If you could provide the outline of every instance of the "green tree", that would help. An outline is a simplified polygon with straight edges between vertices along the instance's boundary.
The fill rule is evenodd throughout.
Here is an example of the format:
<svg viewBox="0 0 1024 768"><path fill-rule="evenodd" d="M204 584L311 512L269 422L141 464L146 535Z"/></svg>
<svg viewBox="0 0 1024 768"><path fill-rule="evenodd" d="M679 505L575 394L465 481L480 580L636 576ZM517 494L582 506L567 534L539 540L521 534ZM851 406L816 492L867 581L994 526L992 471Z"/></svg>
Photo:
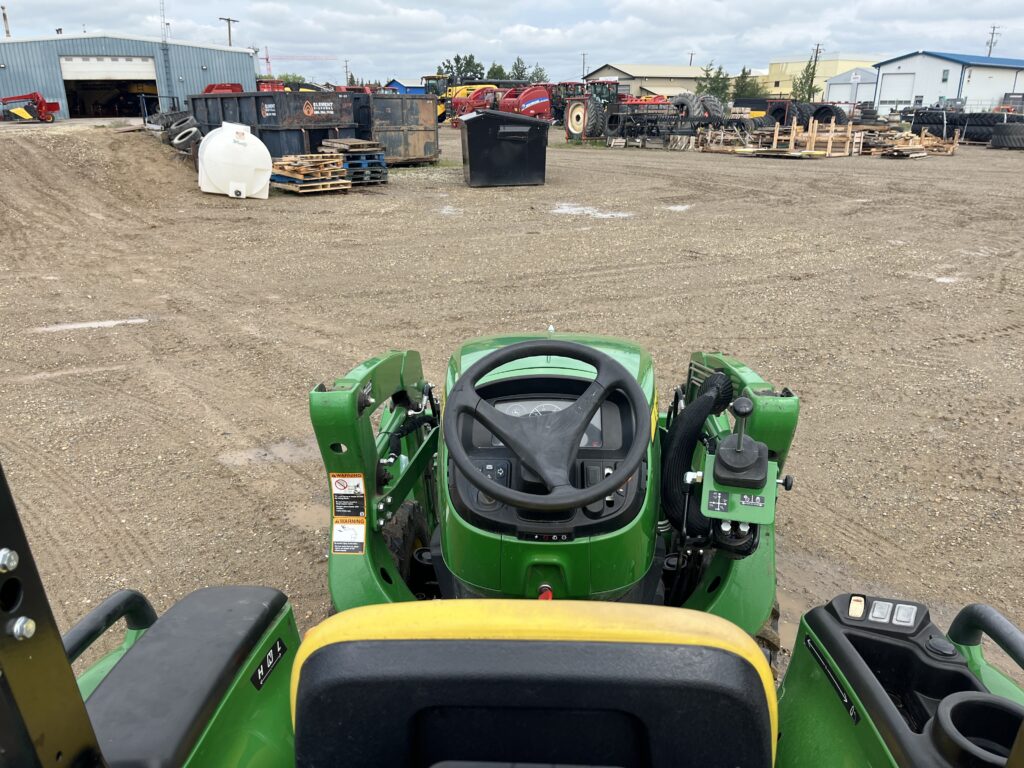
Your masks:
<svg viewBox="0 0 1024 768"><path fill-rule="evenodd" d="M543 83L548 82L548 75L545 69L538 64L536 62L528 77L529 81L532 83Z"/></svg>
<svg viewBox="0 0 1024 768"><path fill-rule="evenodd" d="M487 80L504 80L509 79L505 69L502 65L495 62L492 62L485 76Z"/></svg>
<svg viewBox="0 0 1024 768"><path fill-rule="evenodd" d="M708 94L716 97L723 102L728 101L730 92L730 78L721 65L715 69L712 60L702 70L702 75L696 80L696 94Z"/></svg>
<svg viewBox="0 0 1024 768"><path fill-rule="evenodd" d="M457 54L453 58L444 60L438 68L438 73L447 75L451 83L459 83L468 79L480 79L484 77L485 69L482 63L478 62L472 53L465 56Z"/></svg>
<svg viewBox="0 0 1024 768"><path fill-rule="evenodd" d="M509 70L509 79L516 80L527 80L529 77L529 73L528 68L525 62L521 57L517 57Z"/></svg>
<svg viewBox="0 0 1024 768"><path fill-rule="evenodd" d="M262 76L257 79L272 80L279 80L286 83L305 83L310 82L306 76L298 73L292 73L286 72L284 73L279 73L272 76Z"/></svg>
<svg viewBox="0 0 1024 768"><path fill-rule="evenodd" d="M748 68L742 67L739 75L734 78L732 85L732 99L747 98L759 98L767 95L767 90L759 79L753 76Z"/></svg>
<svg viewBox="0 0 1024 768"><path fill-rule="evenodd" d="M353 73L350 71L348 76L348 80L347 85L351 86L355 86L356 84L356 79Z"/></svg>
<svg viewBox="0 0 1024 768"><path fill-rule="evenodd" d="M794 78L791 90L791 96L795 101L809 102L814 101L816 95L822 88L814 84L816 73L816 63L813 56L810 57L801 74Z"/></svg>

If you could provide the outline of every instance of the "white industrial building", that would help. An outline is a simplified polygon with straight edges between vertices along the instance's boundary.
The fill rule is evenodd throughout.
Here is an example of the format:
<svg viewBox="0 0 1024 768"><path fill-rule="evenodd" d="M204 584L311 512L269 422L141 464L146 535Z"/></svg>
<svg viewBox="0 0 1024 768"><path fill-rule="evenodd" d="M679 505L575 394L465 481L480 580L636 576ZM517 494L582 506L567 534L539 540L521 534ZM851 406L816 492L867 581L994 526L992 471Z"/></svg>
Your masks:
<svg viewBox="0 0 1024 768"><path fill-rule="evenodd" d="M966 110L984 111L1000 104L1005 94L1024 91L1024 60L927 51L917 51L874 64L878 77L874 101L879 110L884 112L909 106L927 106L953 99L964 99Z"/></svg>
<svg viewBox="0 0 1024 768"><path fill-rule="evenodd" d="M861 102L874 101L877 77L877 72L873 69L857 67L829 78L826 82L822 101L840 104L856 104Z"/></svg>

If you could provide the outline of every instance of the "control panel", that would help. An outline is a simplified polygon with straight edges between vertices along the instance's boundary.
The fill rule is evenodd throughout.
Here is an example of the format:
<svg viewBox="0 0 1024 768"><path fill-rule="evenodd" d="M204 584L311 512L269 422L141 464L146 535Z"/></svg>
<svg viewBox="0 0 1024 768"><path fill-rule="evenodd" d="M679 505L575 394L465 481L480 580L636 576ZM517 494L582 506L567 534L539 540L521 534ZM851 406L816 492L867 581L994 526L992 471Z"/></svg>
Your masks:
<svg viewBox="0 0 1024 768"><path fill-rule="evenodd" d="M869 596L862 594L852 594L838 597L830 603L831 611L844 625L867 630L879 630L892 633L913 634L930 622L929 612L926 606L911 601Z"/></svg>

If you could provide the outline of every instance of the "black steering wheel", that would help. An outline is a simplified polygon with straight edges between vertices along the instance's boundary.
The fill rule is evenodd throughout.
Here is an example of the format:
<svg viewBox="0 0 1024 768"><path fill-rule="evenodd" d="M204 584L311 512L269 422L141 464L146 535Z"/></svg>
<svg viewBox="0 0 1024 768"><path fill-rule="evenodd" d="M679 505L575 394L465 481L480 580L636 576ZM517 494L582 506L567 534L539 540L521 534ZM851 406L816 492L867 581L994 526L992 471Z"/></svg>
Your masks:
<svg viewBox="0 0 1024 768"><path fill-rule="evenodd" d="M560 511L585 506L625 485L644 460L650 440L651 423L647 399L635 378L619 363L605 353L575 342L544 339L515 343L494 351L478 361L460 376L449 393L444 411L443 434L448 453L455 465L475 487L494 499L514 507L540 511ZM476 387L479 380L502 365L532 356L558 356L594 365L597 371L595 379L574 403L561 411L540 414L533 418L522 418L502 413L478 394ZM595 485L578 489L570 483L570 475L584 433L601 404L615 391L622 392L631 408L634 426L633 440L628 453L611 474ZM541 479L548 489L548 494L535 494L508 488L486 477L471 462L459 433L459 420L463 414L481 423Z"/></svg>

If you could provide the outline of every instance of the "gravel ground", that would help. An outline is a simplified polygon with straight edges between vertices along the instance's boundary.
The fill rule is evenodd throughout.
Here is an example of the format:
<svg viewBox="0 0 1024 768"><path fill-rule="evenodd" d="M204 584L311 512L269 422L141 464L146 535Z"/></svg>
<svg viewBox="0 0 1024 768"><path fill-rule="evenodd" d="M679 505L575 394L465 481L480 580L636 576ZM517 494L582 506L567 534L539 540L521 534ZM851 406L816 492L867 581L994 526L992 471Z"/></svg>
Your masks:
<svg viewBox="0 0 1024 768"><path fill-rule="evenodd" d="M305 628L326 615L326 495L307 413L307 390L387 347L416 347L435 382L458 342L475 334L556 329L623 335L649 346L655 357L662 403L685 374L691 349L725 350L803 397L803 413L789 467L798 484L779 509L779 568L785 619L843 590L865 590L925 600L944 622L964 602L987 600L1024 624L1021 468L1024 464L1023 154L964 147L957 156L909 162L870 158L791 162L688 153L571 148L553 139L546 187L478 190L464 187L456 132L443 128L441 167L393 171L390 185L355 194L238 201L198 193L193 171L150 136L91 126L56 125L0 131L0 173L0 219L6 243L0 262L0 451L62 629L116 587L138 587L162 610L192 589L215 583L266 583L287 591ZM53 329L57 324L134 320L110 327Z"/></svg>

